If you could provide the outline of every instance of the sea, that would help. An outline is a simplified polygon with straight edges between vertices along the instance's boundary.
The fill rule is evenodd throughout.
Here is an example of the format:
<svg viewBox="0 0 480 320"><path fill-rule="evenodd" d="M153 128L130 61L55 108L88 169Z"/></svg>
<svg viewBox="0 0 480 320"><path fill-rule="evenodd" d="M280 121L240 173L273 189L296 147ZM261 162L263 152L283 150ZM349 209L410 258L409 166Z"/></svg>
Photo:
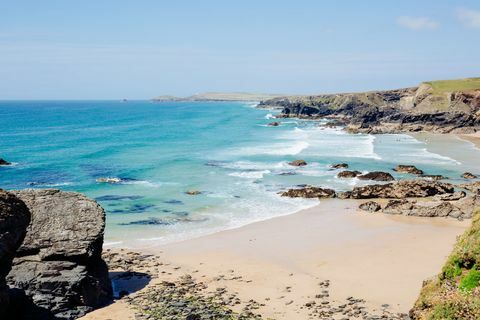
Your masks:
<svg viewBox="0 0 480 320"><path fill-rule="evenodd" d="M348 134L340 128L329 128L324 125L328 120L315 121L292 119L274 119L279 110L257 109L254 102L163 102L141 101L0 101L0 158L10 161L12 166L0 166L0 189L52 188L83 193L99 202L106 211L105 247L146 247L193 238L296 212L317 205L319 200L286 198L279 195L281 191L307 184L348 191L355 186L370 183L356 179L338 179L330 166L336 163L348 163L350 169L362 171L388 171L397 179L414 178L410 175L396 173L391 169L400 164L415 165L427 174L439 174L449 177L449 182L463 182L460 176L463 171L479 172L480 150L472 143L450 135L417 134L413 136L404 134L371 135L367 134ZM302 158L308 165L296 168L287 163ZM280 121L280 126L268 126L271 121Z"/></svg>

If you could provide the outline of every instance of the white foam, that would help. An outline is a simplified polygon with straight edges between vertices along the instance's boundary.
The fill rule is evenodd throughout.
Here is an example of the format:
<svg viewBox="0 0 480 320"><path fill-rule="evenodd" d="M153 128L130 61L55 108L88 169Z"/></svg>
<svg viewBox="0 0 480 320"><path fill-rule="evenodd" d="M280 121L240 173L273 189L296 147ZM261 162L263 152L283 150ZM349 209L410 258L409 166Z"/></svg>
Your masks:
<svg viewBox="0 0 480 320"><path fill-rule="evenodd" d="M272 115L274 114L268 113L267 116L266 114L264 118L267 119L269 119L276 118Z"/></svg>
<svg viewBox="0 0 480 320"><path fill-rule="evenodd" d="M232 153L236 155L246 156L259 155L296 155L300 153L309 147L309 143L305 141L298 141L290 143L275 143L267 145L256 146L239 148L239 149L233 151Z"/></svg>
<svg viewBox="0 0 480 320"><path fill-rule="evenodd" d="M264 175L270 173L270 171L268 170L265 170L261 171L252 171L236 172L230 173L227 175L231 176L243 178L252 179L259 179L263 178Z"/></svg>

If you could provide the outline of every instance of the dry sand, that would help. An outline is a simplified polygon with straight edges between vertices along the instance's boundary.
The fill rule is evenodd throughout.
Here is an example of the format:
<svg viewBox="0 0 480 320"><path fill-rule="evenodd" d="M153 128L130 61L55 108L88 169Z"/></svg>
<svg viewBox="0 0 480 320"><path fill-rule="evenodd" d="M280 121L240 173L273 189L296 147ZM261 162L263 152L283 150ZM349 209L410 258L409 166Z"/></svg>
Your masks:
<svg viewBox="0 0 480 320"><path fill-rule="evenodd" d="M462 134L458 136L461 138L467 140L473 143L474 143L477 148L480 148L480 132L475 132L477 133L467 134Z"/></svg>
<svg viewBox="0 0 480 320"><path fill-rule="evenodd" d="M382 304L389 304L392 311L408 312L416 299L423 281L439 272L456 239L470 223L443 218L424 218L371 214L357 211L358 201L333 199L324 201L316 207L290 215L252 224L236 229L182 242L146 249L150 253L159 254L159 260L166 264L161 267L162 272L152 269L159 277L151 283L166 279L171 279L187 273L213 287L218 286L226 287L230 292L238 292L238 296L245 301L252 299L267 304L258 310L263 316L278 319L308 319L307 310L303 306L322 290L317 283L330 279L329 293L331 301L342 301L350 296L365 299L369 310L378 310ZM82 319L133 319L134 314L123 300L93 312ZM221 275L241 276L241 280L218 280Z"/></svg>

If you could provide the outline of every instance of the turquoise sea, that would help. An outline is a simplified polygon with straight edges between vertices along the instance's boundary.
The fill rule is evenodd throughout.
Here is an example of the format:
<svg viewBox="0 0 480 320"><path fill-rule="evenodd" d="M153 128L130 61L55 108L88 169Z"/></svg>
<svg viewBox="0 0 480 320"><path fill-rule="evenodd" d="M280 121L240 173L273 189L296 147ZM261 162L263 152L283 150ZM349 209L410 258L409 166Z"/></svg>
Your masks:
<svg viewBox="0 0 480 320"><path fill-rule="evenodd" d="M480 151L471 143L452 136L416 135L383 135L347 134L341 130L324 128L313 121L282 119L280 127L267 127L276 111L255 109L253 103L211 102L195 102L155 103L148 101L2 101L0 105L0 157L12 162L12 166L0 167L0 188L8 189L31 188L56 188L81 192L97 200L107 211L106 245L146 246L199 236L294 212L315 205L318 201L313 200L281 198L278 191L301 184L313 184L345 191L362 182L355 179L340 180L335 177L337 171L328 168L331 163L347 162L351 169L363 171L386 170L398 178L407 178L390 170L398 164L414 164L429 174L441 174L456 180L463 171L479 172ZM300 168L289 166L288 161L305 158L309 165ZM121 183L112 184L97 182L97 178L121 178ZM186 195L187 190L200 190L200 195Z"/></svg>

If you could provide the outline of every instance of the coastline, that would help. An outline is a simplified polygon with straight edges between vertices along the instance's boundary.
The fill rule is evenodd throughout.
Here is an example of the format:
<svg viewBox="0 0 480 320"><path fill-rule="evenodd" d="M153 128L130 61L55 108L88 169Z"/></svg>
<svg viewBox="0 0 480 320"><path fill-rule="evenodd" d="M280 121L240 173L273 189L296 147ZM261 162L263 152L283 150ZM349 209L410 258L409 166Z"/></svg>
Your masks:
<svg viewBox="0 0 480 320"><path fill-rule="evenodd" d="M418 295L423 281L437 273L457 238L471 222L439 218L423 218L361 213L357 211L358 201L329 199L312 208L289 215L253 223L239 228L224 231L194 239L143 249L141 253L158 255L163 267L149 270L159 278L152 281L152 285L161 280L175 279L186 273L215 287L225 287L229 291L237 292L242 301L264 301L266 305L257 310L262 316L278 319L308 318L308 309L303 306L320 292L318 282L330 280L329 296L332 301L344 301L348 296L364 299L367 310L375 312L385 308L393 312L408 312ZM123 300L118 300L111 305L93 312L81 319L107 319L114 314L119 314L119 319L132 319L133 312ZM244 280L226 280L218 276L232 274Z"/></svg>
<svg viewBox="0 0 480 320"><path fill-rule="evenodd" d="M466 140L473 143L476 147L480 149L480 132L475 132L477 133L467 134L462 134L458 135L460 139Z"/></svg>

